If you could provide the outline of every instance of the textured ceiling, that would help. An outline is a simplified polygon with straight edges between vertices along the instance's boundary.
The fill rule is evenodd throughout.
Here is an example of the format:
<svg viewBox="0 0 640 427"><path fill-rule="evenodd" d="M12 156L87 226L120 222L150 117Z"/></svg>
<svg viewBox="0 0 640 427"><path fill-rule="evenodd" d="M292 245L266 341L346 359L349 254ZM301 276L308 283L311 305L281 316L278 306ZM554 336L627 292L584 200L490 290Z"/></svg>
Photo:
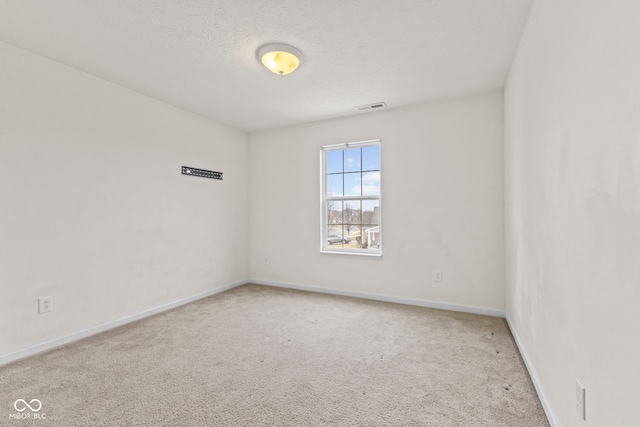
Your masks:
<svg viewBox="0 0 640 427"><path fill-rule="evenodd" d="M352 114L367 114L354 109L359 105L385 101L390 108L503 87L508 72L534 0L256 0L252 1L234 0L0 0L0 40L57 61L184 109L248 132ZM294 45L304 53L305 61L296 72L288 76L278 76L265 70L256 59L256 50L267 42L280 42Z"/></svg>

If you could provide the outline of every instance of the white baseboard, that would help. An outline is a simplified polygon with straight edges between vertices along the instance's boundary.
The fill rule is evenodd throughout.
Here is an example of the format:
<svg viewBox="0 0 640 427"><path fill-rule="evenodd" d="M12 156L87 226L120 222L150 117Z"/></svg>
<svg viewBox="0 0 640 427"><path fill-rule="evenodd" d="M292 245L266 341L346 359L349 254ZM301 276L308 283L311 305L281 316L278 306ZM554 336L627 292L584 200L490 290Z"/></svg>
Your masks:
<svg viewBox="0 0 640 427"><path fill-rule="evenodd" d="M508 313L506 313L505 317L510 330L527 369L531 378L546 415L551 427L561 427L554 413L544 392L541 384L538 378L537 373L534 367L531 363L525 351L509 317Z"/></svg>
<svg viewBox="0 0 640 427"><path fill-rule="evenodd" d="M505 312L501 310L477 307L420 300L383 295L324 288L311 286L276 282L257 279L249 279L248 283L299 290L358 298L409 305L453 311L484 315L503 318L505 317Z"/></svg>
<svg viewBox="0 0 640 427"><path fill-rule="evenodd" d="M83 330L61 337L38 344L7 354L0 356L0 366L21 359L85 338L141 319L162 312L190 303L195 301L248 283L247 279L230 284L212 290L188 297L147 310Z"/></svg>

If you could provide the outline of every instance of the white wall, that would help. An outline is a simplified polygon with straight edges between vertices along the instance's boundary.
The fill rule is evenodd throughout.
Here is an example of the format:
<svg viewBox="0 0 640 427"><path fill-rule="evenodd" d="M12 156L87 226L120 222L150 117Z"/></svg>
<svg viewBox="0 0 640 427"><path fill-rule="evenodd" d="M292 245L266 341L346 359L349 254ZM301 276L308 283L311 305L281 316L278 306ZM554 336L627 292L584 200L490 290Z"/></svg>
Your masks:
<svg viewBox="0 0 640 427"><path fill-rule="evenodd" d="M262 132L250 135L250 276L256 280L500 310L504 309L503 195L503 113L502 92L494 92L406 108L396 109ZM320 192L319 149L323 145L378 138L382 140L382 169L384 246L382 258L325 254L320 254ZM434 269L443 269L444 283L434 283L431 279Z"/></svg>
<svg viewBox="0 0 640 427"><path fill-rule="evenodd" d="M247 278L248 137L242 133L0 42L0 259L0 356L39 343ZM185 165L224 172L224 182L180 175L180 166ZM37 298L53 295L53 313L37 315Z"/></svg>
<svg viewBox="0 0 640 427"><path fill-rule="evenodd" d="M538 379L559 426L640 426L640 362L640 139L640 1L536 0L505 90L506 191L507 314ZM574 382L577 377L586 388L586 422L579 419L575 406Z"/></svg>

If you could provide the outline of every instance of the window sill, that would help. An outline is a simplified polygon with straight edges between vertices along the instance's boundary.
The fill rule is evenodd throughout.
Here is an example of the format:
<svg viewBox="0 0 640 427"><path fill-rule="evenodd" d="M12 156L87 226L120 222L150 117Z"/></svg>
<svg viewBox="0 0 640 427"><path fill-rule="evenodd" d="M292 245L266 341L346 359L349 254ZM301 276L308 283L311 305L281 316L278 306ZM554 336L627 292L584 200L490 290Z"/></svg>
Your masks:
<svg viewBox="0 0 640 427"><path fill-rule="evenodd" d="M330 254L347 255L351 255L369 257L382 257L382 253L380 252L375 253L361 252L352 251L330 250L324 250L324 249L319 252L322 254Z"/></svg>

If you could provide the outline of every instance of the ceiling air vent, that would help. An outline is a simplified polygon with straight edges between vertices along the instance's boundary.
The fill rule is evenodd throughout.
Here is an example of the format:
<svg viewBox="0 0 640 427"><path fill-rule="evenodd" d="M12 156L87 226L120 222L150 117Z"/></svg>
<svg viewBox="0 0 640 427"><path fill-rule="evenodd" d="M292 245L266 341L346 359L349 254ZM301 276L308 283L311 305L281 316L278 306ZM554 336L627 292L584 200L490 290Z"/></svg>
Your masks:
<svg viewBox="0 0 640 427"><path fill-rule="evenodd" d="M358 106L356 108L361 111L366 110L371 110L380 109L386 107L386 103L382 102L378 102L376 103Z"/></svg>

